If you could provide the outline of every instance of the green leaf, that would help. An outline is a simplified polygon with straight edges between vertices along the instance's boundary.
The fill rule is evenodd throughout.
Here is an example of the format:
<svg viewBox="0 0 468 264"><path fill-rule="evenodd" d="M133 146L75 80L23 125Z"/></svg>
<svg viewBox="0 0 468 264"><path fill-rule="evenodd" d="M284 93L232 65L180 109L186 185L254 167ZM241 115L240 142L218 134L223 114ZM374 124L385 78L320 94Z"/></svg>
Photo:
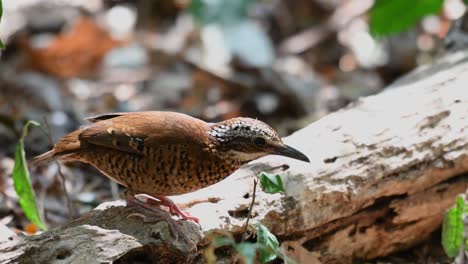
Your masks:
<svg viewBox="0 0 468 264"><path fill-rule="evenodd" d="M275 174L270 174L265 172L261 172L258 176L259 176L261 185L264 191L271 194L281 192L285 192L285 191L282 180L280 176Z"/></svg>
<svg viewBox="0 0 468 264"><path fill-rule="evenodd" d="M443 4L443 0L410 0L412 1L404 0L376 0L370 12L370 31L372 35L380 37L389 35L407 30L415 24L423 17L428 15L438 13L441 9Z"/></svg>
<svg viewBox="0 0 468 264"><path fill-rule="evenodd" d="M444 250L448 256L452 258L457 256L462 244L463 226L463 222L462 217L465 206L465 200L460 196L457 197L456 206L449 209L444 218L442 229L442 243Z"/></svg>
<svg viewBox="0 0 468 264"><path fill-rule="evenodd" d="M260 246L259 248L260 256L260 260L263 264L264 263L271 261L277 258L280 249L279 247L279 243L277 239L266 227L261 224L257 224L257 242Z"/></svg>
<svg viewBox="0 0 468 264"><path fill-rule="evenodd" d="M23 128L21 137L18 142L15 149L15 161L13 173L14 188L19 198L19 203L23 210L27 218L33 223L43 230L46 230L46 227L41 218L38 208L36 204L35 194L30 181L30 178L25 157L24 146L24 139L27 135L29 126L31 125L40 126L37 122L32 121L28 121Z"/></svg>
<svg viewBox="0 0 468 264"><path fill-rule="evenodd" d="M242 243L236 244L235 247L236 251L243 257L245 263L248 264L253 264L255 260L256 255L256 251L258 247L258 245L253 243L244 242Z"/></svg>
<svg viewBox="0 0 468 264"><path fill-rule="evenodd" d="M214 248L223 247L221 246L231 245L235 244L235 242L232 238L226 237L215 237L212 244Z"/></svg>

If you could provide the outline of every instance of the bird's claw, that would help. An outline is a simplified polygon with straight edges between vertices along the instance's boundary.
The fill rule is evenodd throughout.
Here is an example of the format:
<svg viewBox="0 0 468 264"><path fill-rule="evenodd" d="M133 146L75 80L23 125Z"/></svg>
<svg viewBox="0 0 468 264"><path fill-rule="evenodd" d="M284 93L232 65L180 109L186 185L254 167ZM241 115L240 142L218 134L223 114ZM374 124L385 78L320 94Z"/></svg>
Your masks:
<svg viewBox="0 0 468 264"><path fill-rule="evenodd" d="M174 206L169 206L169 211L171 215L179 217L180 219L187 220L191 220L197 223L200 223L200 221L197 217L191 216L189 212L184 211L180 210L174 203Z"/></svg>
<svg viewBox="0 0 468 264"><path fill-rule="evenodd" d="M184 220L190 220L199 223L200 221L199 219L193 216L192 216L187 212L182 211L172 200L166 197L162 196L154 196L154 197L147 195L143 195L145 196L138 196L144 198L146 203L153 205L160 206L165 206L169 209L169 213L173 216L176 216Z"/></svg>

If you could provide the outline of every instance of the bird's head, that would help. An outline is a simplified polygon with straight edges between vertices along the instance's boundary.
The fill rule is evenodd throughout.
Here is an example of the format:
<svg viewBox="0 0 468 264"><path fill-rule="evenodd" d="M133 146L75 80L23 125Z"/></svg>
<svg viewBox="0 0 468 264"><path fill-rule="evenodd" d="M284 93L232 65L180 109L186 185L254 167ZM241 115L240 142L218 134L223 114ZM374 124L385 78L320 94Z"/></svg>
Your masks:
<svg viewBox="0 0 468 264"><path fill-rule="evenodd" d="M211 128L208 132L212 139L214 149L218 156L224 159L229 159L244 163L271 154L276 155L280 155L308 162L310 162L308 158L302 153L295 149L283 143L277 132L272 128L263 122L255 119L247 118L234 118L221 122L212 124Z"/></svg>

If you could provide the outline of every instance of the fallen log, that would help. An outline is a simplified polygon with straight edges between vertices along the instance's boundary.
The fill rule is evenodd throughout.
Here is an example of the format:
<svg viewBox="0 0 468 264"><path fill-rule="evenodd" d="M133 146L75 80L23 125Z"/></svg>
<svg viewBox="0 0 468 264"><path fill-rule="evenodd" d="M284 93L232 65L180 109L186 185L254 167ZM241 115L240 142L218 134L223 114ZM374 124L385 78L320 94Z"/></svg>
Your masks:
<svg viewBox="0 0 468 264"><path fill-rule="evenodd" d="M200 218L202 231L221 229L240 233L247 216L252 194L252 180L259 171L278 173L284 181L286 193L271 195L258 189L251 222L261 222L280 238L284 251L299 263L327 263L332 259L346 262L355 259L370 259L391 254L411 247L423 241L440 226L445 211L454 203L456 195L465 191L468 184L468 133L468 71L467 52L460 52L445 57L432 65L420 68L380 94L361 99L345 109L327 116L286 138L286 142L306 154L312 160L310 164L275 156L270 156L253 162L220 183L199 191L173 198L192 214ZM63 257L70 263L89 263L85 261L125 263L122 259L145 255L151 259L190 262L200 261L200 252L193 246L201 241L201 234L196 225L185 221L180 222L192 242L171 235L169 227L160 222L150 223L130 217L135 213L120 206L93 212L63 227L32 237L14 237L0 244L0 262L27 260L43 260L47 263L56 263Z"/></svg>
<svg viewBox="0 0 468 264"><path fill-rule="evenodd" d="M258 171L265 171L281 174L287 193L273 195L258 191L253 213L252 223L261 222L284 241L283 246L300 263L311 263L297 257L302 254L326 262L329 257L343 260L358 259L370 259L391 254L411 247L423 241L440 226L446 209L453 205L456 195L465 191L468 186L468 129L468 73L467 52L460 52L445 57L432 65L421 67L380 94L361 99L344 109L327 116L286 138L287 143L297 148L310 158L311 164L272 156L253 162L224 181L210 188L175 198L179 203L189 205L191 214L200 216L203 230L224 229L239 233L246 216L252 190L252 179Z"/></svg>

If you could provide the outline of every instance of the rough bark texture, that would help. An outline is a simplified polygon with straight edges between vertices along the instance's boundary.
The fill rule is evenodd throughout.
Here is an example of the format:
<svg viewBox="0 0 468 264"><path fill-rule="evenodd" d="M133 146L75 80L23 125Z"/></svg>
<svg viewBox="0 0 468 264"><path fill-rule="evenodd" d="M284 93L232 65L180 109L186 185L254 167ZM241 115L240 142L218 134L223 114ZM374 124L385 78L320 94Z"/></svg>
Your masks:
<svg viewBox="0 0 468 264"><path fill-rule="evenodd" d="M286 138L286 142L304 152L312 160L310 164L273 156L253 162L226 180L210 188L177 198L178 202L190 205L189 212L200 217L203 230L226 228L238 233L246 216L252 190L252 177L261 170L280 173L285 183L286 193L272 195L259 191L257 195L253 222L260 221L284 241L283 247L301 263L315 259L325 261L337 257L342 260L355 258L366 259L387 255L413 246L423 241L440 226L445 211L454 203L456 195L465 191L468 186L468 89L468 67L466 51L445 57L432 65L421 68L397 82L379 95L364 98L343 110L327 116Z"/></svg>
<svg viewBox="0 0 468 264"><path fill-rule="evenodd" d="M174 198L180 204L184 204L190 213L200 218L203 231L224 228L239 233L247 215L252 193L252 179L258 171L278 172L284 180L286 193L270 195L258 190L251 223L261 222L282 240L284 251L299 263L316 263L339 259L344 262L354 258L367 259L390 254L413 246L423 241L440 226L445 210L454 203L456 195L465 191L468 186L468 116L468 71L467 52L460 52L443 58L433 65L421 68L398 82L381 94L362 99L343 110L325 117L285 139L287 143L304 152L312 160L310 164L284 158L272 156L253 162L222 182L203 190ZM132 258L150 258L154 260L182 262L194 261L197 256L195 245L201 238L196 226L189 222L181 222L194 244L173 238L164 222L144 223L142 219L127 216L133 213L122 207L115 207L102 211L97 211L70 224L35 237L17 238L0 244L0 261L13 260L20 261L41 260L37 263L68 263L125 262Z"/></svg>
<svg viewBox="0 0 468 264"><path fill-rule="evenodd" d="M108 207L109 203L105 203L100 206L103 210L97 209L62 227L32 237L14 236L5 241L0 241L0 263L122 263L193 263L201 259L196 246L201 239L201 231L196 224L186 221L178 221L181 233L171 230L166 221L150 221L141 214L140 210L125 207L121 203L116 202L117 206Z"/></svg>

